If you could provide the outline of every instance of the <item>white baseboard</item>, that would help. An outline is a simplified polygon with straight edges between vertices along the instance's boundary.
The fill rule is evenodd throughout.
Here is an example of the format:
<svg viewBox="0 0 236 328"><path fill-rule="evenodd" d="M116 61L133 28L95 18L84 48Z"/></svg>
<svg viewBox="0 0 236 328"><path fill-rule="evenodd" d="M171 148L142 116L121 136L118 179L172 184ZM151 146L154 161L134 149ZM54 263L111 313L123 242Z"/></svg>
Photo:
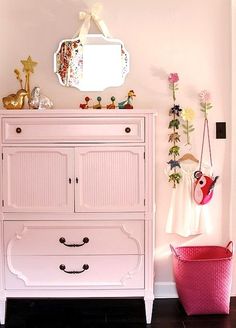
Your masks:
<svg viewBox="0 0 236 328"><path fill-rule="evenodd" d="M173 282L156 282L154 286L154 294L155 298L178 298L177 292L176 290L175 283Z"/></svg>
<svg viewBox="0 0 236 328"><path fill-rule="evenodd" d="M156 282L154 286L154 297L157 298L178 298L178 296L174 282ZM235 297L236 296L236 292L233 288L231 292L231 297Z"/></svg>

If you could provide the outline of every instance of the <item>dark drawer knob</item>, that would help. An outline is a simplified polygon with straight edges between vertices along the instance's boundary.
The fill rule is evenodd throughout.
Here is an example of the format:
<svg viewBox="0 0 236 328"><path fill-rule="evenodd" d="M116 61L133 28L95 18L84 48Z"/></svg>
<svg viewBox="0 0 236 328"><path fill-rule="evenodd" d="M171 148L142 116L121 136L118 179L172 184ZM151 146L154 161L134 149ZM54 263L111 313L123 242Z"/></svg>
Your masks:
<svg viewBox="0 0 236 328"><path fill-rule="evenodd" d="M22 129L19 127L16 128L16 133L18 133L18 134L22 132Z"/></svg>
<svg viewBox="0 0 236 328"><path fill-rule="evenodd" d="M88 264L84 264L82 268L82 270L74 270L70 271L66 270L66 266L63 264L62 264L59 266L60 270L64 271L65 273L72 274L79 274L89 269L89 265Z"/></svg>
<svg viewBox="0 0 236 328"><path fill-rule="evenodd" d="M126 133L130 133L131 132L131 128L130 127L126 127L125 130Z"/></svg>
<svg viewBox="0 0 236 328"><path fill-rule="evenodd" d="M63 237L62 236L59 240L59 242L68 247L80 247L84 245L89 242L89 238L88 237L84 237L83 239L83 243L77 244L72 243L74 244L67 244L65 238Z"/></svg>

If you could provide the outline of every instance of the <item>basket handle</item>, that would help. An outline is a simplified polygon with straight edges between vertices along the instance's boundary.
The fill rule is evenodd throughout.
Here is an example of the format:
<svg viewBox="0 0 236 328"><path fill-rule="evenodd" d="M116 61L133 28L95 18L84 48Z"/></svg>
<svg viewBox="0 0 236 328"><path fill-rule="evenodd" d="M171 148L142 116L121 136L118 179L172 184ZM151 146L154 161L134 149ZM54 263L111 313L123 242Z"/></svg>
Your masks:
<svg viewBox="0 0 236 328"><path fill-rule="evenodd" d="M172 246L174 245L169 244L171 245L169 245L173 255L175 255L176 257L180 257L179 256L176 251L174 247Z"/></svg>
<svg viewBox="0 0 236 328"><path fill-rule="evenodd" d="M230 242L226 245L225 249L226 248L227 251L231 246L231 251L233 256L233 252L234 248L233 245L233 241L228 241Z"/></svg>

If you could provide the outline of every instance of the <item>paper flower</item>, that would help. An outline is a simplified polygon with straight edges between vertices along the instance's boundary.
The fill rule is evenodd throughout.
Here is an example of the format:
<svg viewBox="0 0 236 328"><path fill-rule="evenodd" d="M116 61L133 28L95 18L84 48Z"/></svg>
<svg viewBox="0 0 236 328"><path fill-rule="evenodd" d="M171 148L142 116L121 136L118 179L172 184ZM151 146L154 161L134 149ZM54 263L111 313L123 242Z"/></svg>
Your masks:
<svg viewBox="0 0 236 328"><path fill-rule="evenodd" d="M192 108L187 108L183 109L183 110L181 115L184 121L189 121L189 122L193 121L193 120L195 117L195 113Z"/></svg>
<svg viewBox="0 0 236 328"><path fill-rule="evenodd" d="M205 103L205 102L209 102L210 100L210 93L206 90L202 90L199 94L200 102Z"/></svg>
<svg viewBox="0 0 236 328"><path fill-rule="evenodd" d="M183 133L186 134L187 138L187 145L190 145L190 133L194 131L195 130L193 126L194 125L189 123L192 122L195 116L195 115L194 111L190 108L184 108L181 115L183 119L186 123L184 124L182 124L183 129Z"/></svg>
<svg viewBox="0 0 236 328"><path fill-rule="evenodd" d="M209 111L213 106L211 105L210 98L210 93L206 90L202 90L199 94L200 101L201 111L204 112L205 116L206 119Z"/></svg>
<svg viewBox="0 0 236 328"><path fill-rule="evenodd" d="M179 80L179 78L178 73L170 73L168 77L169 85L169 87L172 91L172 96L175 103L176 97L175 91L176 92L178 90L177 83Z"/></svg>
<svg viewBox="0 0 236 328"><path fill-rule="evenodd" d="M168 79L169 83L173 84L178 82L179 80L179 78L178 73L170 73L168 77Z"/></svg>

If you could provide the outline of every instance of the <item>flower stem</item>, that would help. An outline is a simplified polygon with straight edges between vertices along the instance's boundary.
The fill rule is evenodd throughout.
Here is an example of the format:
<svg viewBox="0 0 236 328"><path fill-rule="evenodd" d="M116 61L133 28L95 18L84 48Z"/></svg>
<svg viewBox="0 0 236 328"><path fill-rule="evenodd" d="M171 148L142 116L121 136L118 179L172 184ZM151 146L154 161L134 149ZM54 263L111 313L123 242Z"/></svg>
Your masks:
<svg viewBox="0 0 236 328"><path fill-rule="evenodd" d="M186 123L187 129L187 143L189 146L190 142L189 129L189 122L187 119Z"/></svg>
<svg viewBox="0 0 236 328"><path fill-rule="evenodd" d="M205 101L205 119L207 119L207 103Z"/></svg>
<svg viewBox="0 0 236 328"><path fill-rule="evenodd" d="M175 85L174 82L172 86L173 93L173 97L174 103L176 99L175 90Z"/></svg>

